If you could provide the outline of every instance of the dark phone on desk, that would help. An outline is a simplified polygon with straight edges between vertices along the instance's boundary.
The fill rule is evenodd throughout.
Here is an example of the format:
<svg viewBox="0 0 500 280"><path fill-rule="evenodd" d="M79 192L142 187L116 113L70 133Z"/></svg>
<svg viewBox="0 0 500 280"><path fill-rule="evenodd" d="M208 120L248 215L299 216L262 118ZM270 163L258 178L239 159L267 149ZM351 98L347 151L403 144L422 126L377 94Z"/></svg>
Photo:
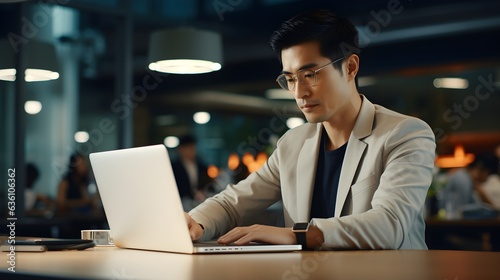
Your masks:
<svg viewBox="0 0 500 280"><path fill-rule="evenodd" d="M10 244L4 243L2 246L2 250L4 250L4 246L9 247L9 251L11 246L15 247L14 251L26 251L30 248L37 251L43 251L42 245L48 251L73 250L82 250L94 247L96 243L92 240L72 239L48 239L46 240L16 240L14 244ZM32 246L30 247L24 247L26 246ZM21 246L22 248L17 249Z"/></svg>

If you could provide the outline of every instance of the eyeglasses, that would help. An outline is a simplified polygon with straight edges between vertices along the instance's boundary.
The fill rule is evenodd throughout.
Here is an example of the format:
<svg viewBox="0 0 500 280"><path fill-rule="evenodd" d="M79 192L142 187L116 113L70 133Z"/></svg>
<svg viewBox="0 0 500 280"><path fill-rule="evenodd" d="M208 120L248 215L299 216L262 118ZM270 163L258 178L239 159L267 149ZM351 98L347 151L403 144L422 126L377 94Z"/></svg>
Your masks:
<svg viewBox="0 0 500 280"><path fill-rule="evenodd" d="M323 69L327 66L335 63L345 58L346 57L342 57L338 59L328 63L315 70L305 69L300 70L295 74L282 74L278 76L276 80L280 87L287 91L291 91L295 89L296 81L298 81L302 84L308 87L315 85L317 81L317 72Z"/></svg>

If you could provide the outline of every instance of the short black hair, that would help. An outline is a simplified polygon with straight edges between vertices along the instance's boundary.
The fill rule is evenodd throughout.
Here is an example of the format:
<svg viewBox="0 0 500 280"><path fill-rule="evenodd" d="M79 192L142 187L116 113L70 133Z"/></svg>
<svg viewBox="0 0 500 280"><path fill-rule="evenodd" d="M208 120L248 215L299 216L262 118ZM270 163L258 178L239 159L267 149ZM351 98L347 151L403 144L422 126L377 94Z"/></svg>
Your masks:
<svg viewBox="0 0 500 280"><path fill-rule="evenodd" d="M499 159L495 156L492 154L480 154L476 155L474 160L468 167L472 168L473 167L479 168L485 170L491 174L496 174L499 170Z"/></svg>
<svg viewBox="0 0 500 280"><path fill-rule="evenodd" d="M30 189L32 188L34 183L37 179L39 177L40 173L38 169L34 163L27 163L26 168L26 172L27 180L26 185L28 189Z"/></svg>
<svg viewBox="0 0 500 280"><path fill-rule="evenodd" d="M327 10L322 9L300 14L284 22L278 30L274 31L270 39L270 44L273 51L281 62L281 50L300 44L313 41L319 42L321 55L330 58L332 61L343 57L346 57L354 53L359 55L360 51L359 44L359 38L357 29L350 21L335 14ZM336 63L333 66L340 71L341 67Z"/></svg>
<svg viewBox="0 0 500 280"><path fill-rule="evenodd" d="M182 146L190 144L196 144L196 139L193 135L189 134L185 135L183 135L179 137L179 146Z"/></svg>

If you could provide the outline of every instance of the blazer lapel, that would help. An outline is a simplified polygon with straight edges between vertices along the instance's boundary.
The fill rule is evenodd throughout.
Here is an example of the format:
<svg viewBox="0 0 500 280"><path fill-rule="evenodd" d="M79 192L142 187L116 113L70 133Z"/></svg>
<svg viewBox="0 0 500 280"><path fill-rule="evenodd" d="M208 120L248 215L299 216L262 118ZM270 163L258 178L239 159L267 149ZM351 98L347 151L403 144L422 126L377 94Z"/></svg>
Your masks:
<svg viewBox="0 0 500 280"><path fill-rule="evenodd" d="M335 208L335 217L340 217L341 212L343 207L359 164L360 164L361 158L367 145L367 144L359 140L351 134L346 150L346 155L342 166L337 193L337 196Z"/></svg>
<svg viewBox="0 0 500 280"><path fill-rule="evenodd" d="M321 138L322 125L318 124L314 136L305 140L303 145L299 154L297 165L297 187L296 206L298 222L305 222L309 221L310 215L312 196L314 187L317 164L317 158L320 140Z"/></svg>
<svg viewBox="0 0 500 280"><path fill-rule="evenodd" d="M361 94L362 101L362 105L352 132L349 139L340 176L334 215L336 217L340 217L342 209L344 205L358 167L361 163L361 159L366 148L367 144L360 139L362 139L370 135L373 128L373 123L375 116L375 108L373 104L362 95Z"/></svg>

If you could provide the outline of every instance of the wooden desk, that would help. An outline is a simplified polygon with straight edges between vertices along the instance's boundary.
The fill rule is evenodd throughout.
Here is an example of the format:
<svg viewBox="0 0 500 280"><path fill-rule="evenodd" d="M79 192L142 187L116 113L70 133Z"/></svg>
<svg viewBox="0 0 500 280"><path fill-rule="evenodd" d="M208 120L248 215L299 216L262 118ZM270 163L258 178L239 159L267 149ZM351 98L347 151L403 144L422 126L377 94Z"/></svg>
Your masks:
<svg viewBox="0 0 500 280"><path fill-rule="evenodd" d="M31 275L57 277L68 279L74 278L85 279L221 279L376 279L441 279L457 280L476 279L500 279L500 253L492 252L445 251L354 251L318 252L312 251L283 253L243 254L188 255L158 252L121 249L113 247L101 247L82 251L47 252L43 253L16 253L16 273L8 272L5 252L1 252L0 279L10 279L23 273L21 280Z"/></svg>

